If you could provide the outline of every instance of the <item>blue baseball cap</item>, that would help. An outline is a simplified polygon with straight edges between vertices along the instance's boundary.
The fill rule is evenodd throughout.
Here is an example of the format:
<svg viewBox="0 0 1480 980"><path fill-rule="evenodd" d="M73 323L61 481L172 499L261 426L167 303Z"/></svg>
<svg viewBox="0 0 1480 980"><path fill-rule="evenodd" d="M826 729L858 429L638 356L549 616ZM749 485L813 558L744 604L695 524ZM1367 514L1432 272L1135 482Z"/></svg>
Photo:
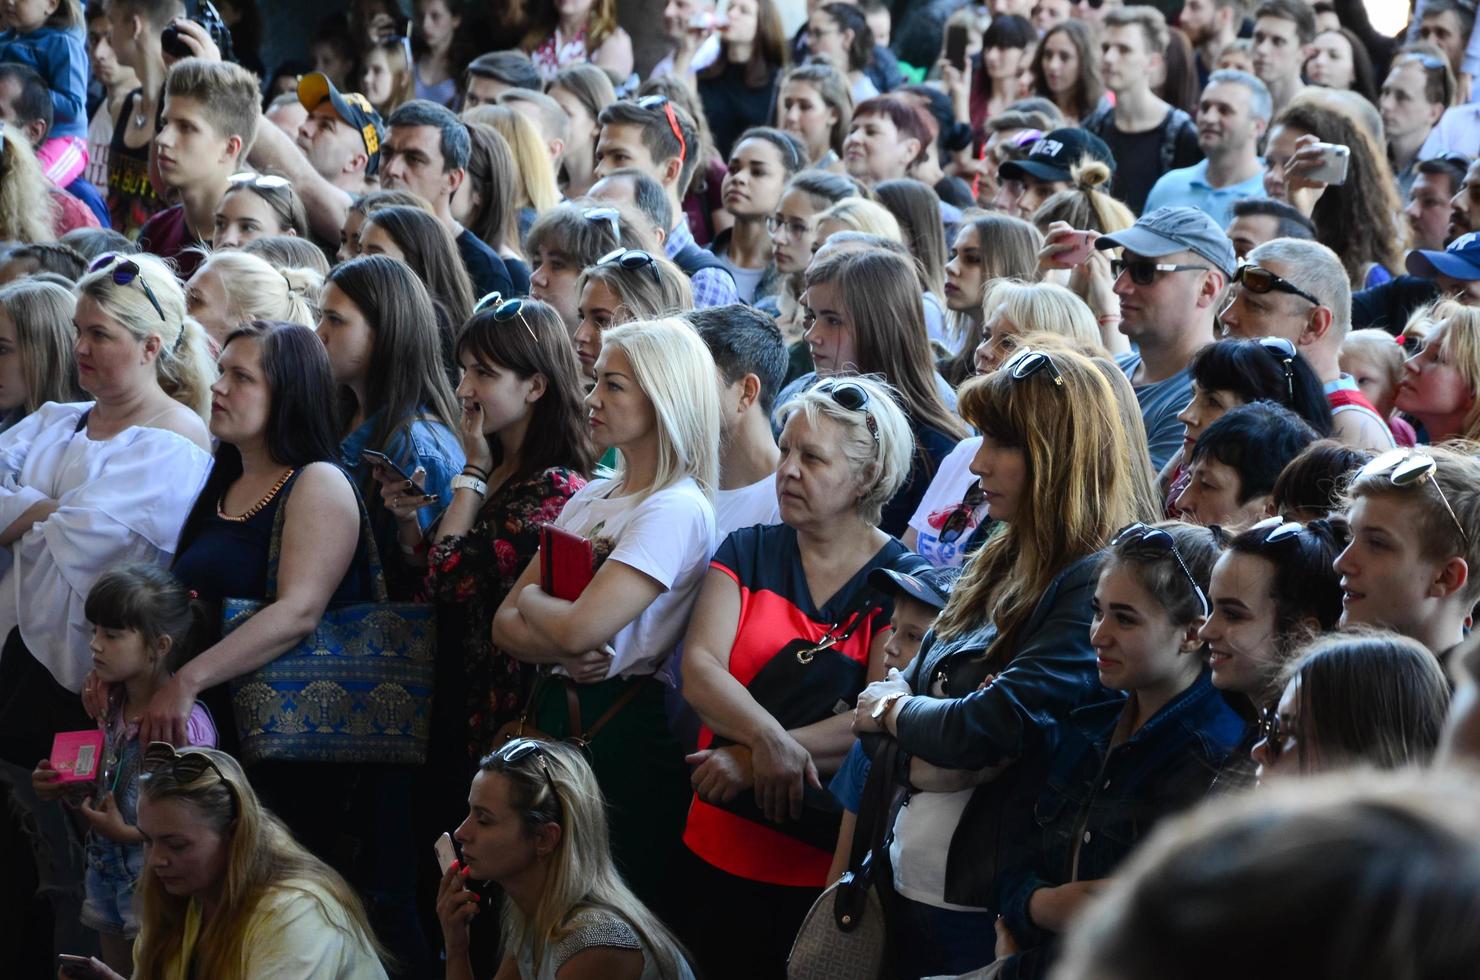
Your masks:
<svg viewBox="0 0 1480 980"><path fill-rule="evenodd" d="M904 571L893 568L878 568L869 573L868 584L881 591L896 596L905 596L938 610L943 609L947 603L960 572L959 568L939 568L921 564L909 571Z"/></svg>
<svg viewBox="0 0 1480 980"><path fill-rule="evenodd" d="M1463 281L1480 281L1480 232L1470 232L1459 237L1449 244L1444 251L1422 250L1411 250L1406 257L1405 263L1408 273L1419 277L1432 279L1440 275Z"/></svg>

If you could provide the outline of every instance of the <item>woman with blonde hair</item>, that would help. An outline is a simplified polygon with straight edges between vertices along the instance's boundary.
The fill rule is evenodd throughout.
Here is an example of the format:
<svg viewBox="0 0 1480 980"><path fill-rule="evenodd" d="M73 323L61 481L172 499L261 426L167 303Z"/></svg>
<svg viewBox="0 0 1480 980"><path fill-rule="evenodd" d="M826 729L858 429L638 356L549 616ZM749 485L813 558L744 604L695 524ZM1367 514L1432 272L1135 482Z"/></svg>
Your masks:
<svg viewBox="0 0 1480 980"><path fill-rule="evenodd" d="M816 230L812 250L814 254L832 233L842 231L853 231L880 236L905 245L903 233L895 216L880 203L860 197L850 197L836 203L816 216Z"/></svg>
<svg viewBox="0 0 1480 980"><path fill-rule="evenodd" d="M497 252L507 268L516 296L528 293L529 268L520 249L519 212L515 202L518 177L512 149L496 128L486 124L469 122L470 152L465 179L453 196L451 204L454 219L466 227Z"/></svg>
<svg viewBox="0 0 1480 980"><path fill-rule="evenodd" d="M51 193L51 187L29 144L22 137L22 130L13 126L0 126L0 140L4 141L0 153L0 239L30 243L50 241L57 237L58 229L54 228L56 209Z"/></svg>
<svg viewBox="0 0 1480 980"><path fill-rule="evenodd" d="M600 976L609 980L693 980L683 947L622 879L609 846L606 801L594 773L579 749L566 744L521 738L508 742L483 759L468 791L468 815L453 835L463 855L442 877L436 905L447 951L447 980L473 980L467 924L479 913L481 898L468 883L491 880L506 894L500 925L504 957L498 976L539 980L564 975Z"/></svg>
<svg viewBox="0 0 1480 980"><path fill-rule="evenodd" d="M694 306L690 279L672 262L642 250L624 249L613 253L582 271L580 279L580 322L572 337L583 375L594 380L594 365L600 352L602 332L613 326L630 321L662 318L690 310Z"/></svg>
<svg viewBox="0 0 1480 980"><path fill-rule="evenodd" d="M1038 253L1042 245L1042 235L1028 222L1001 213L983 213L963 221L956 235L948 263L944 266L945 283L943 296L947 307L954 315L951 330L958 344L957 353L939 364L939 370L950 384L957 387L976 372L975 351L982 342L984 319L983 301L985 289L1000 279L1031 280L1037 276Z"/></svg>
<svg viewBox="0 0 1480 980"><path fill-rule="evenodd" d="M537 216L557 205L561 199L546 145L532 122L521 113L502 105L481 105L466 114L465 121L490 125L503 137L512 153L516 176L515 205L519 209L518 224L520 236L525 235Z"/></svg>
<svg viewBox="0 0 1480 980"><path fill-rule="evenodd" d="M1100 332L1094 315L1080 298L1064 287L1048 282L1025 282L1014 280L999 280L986 290L983 302L984 320L982 340L974 352L977 374L989 373L1002 365L1023 342L1023 334L1044 330L1064 337L1083 353L1104 353L1100 345Z"/></svg>
<svg viewBox="0 0 1480 980"><path fill-rule="evenodd" d="M531 699L529 722L555 738L580 737L586 742L596 777L611 807L613 856L638 896L664 913L679 897L670 880L689 799L683 752L668 725L664 705L665 687L658 679L678 642L714 547L715 521L712 501L718 478L720 415L716 367L706 345L686 322L666 319L633 322L607 330L595 368L597 384L585 398L595 449L618 449L618 465L613 478L594 480L572 496L553 523L563 531L589 539L598 563L594 575L573 601L548 594L541 589L540 560L532 559L498 610L492 625L492 641L520 661L548 665L549 675Z"/></svg>
<svg viewBox="0 0 1480 980"><path fill-rule="evenodd" d="M19 281L0 288L0 431L13 425L48 402L70 402L82 399L73 352L75 297L72 291L58 284L44 281Z"/></svg>
<svg viewBox="0 0 1480 980"><path fill-rule="evenodd" d="M837 68L824 61L792 68L782 78L777 97L775 120L776 127L795 136L807 147L809 161L813 168L839 173L844 171L842 160L843 143L851 128L853 102L846 78Z"/></svg>
<svg viewBox="0 0 1480 980"><path fill-rule="evenodd" d="M1072 186L1048 197L1031 216L1032 221L1045 235L1053 222L1065 222L1073 229L1110 234L1134 225L1135 216L1126 205L1110 195L1108 188L1111 175L1109 167L1101 161L1087 158L1070 168Z"/></svg>
<svg viewBox="0 0 1480 980"><path fill-rule="evenodd" d="M225 752L198 747L177 751L167 742L152 742L142 754L137 827L153 845L146 850L147 864L137 886L139 932L134 951L134 976L176 980L197 976L234 980L271 976L321 976L355 980L379 980L386 976L363 904L357 894L339 874L299 844L277 816L263 807L239 763Z"/></svg>
<svg viewBox="0 0 1480 980"><path fill-rule="evenodd" d="M1445 300L1413 318L1425 318L1433 323L1418 352L1407 359L1394 401L1396 408L1423 423L1431 444L1453 439L1480 440L1480 310Z"/></svg>
<svg viewBox="0 0 1480 980"><path fill-rule="evenodd" d="M0 538L12 556L0 582L0 630L8 636L0 656L0 757L19 765L33 764L48 752L51 732L91 726L77 696L93 661L83 601L94 579L108 568L123 561L165 562L176 547L181 527L210 468L209 437L204 423L216 370L204 329L186 314L184 294L168 265L143 254L127 257L104 255L77 285L73 348L81 387L93 401L45 404L0 435Z"/></svg>
<svg viewBox="0 0 1480 980"><path fill-rule="evenodd" d="M961 406L965 419L984 434L972 466L992 518L1003 526L971 559L908 672L870 685L857 702L854 731L890 733L911 760L909 778L916 791L895 820L891 859L895 888L929 910L900 940L908 948L923 941L940 912L962 908L975 916L976 932L992 933L988 908L1002 804L987 782L1016 778L1011 765L1037 737L1036 731L1099 695L1096 655L1090 643L1091 601L1104 547L1130 522L1155 520L1150 494L1137 492L1139 477L1112 387L1095 361L1070 350L1041 351L1025 347L1000 369L962 387ZM982 939L976 939L965 953L981 954Z"/></svg>
<svg viewBox="0 0 1480 980"><path fill-rule="evenodd" d="M317 296L323 285L323 277L309 269L277 269L259 256L236 250L212 253L197 269L186 285L187 308L206 330L218 352L227 336L241 324L254 319L290 322L313 328L318 320L310 298Z"/></svg>

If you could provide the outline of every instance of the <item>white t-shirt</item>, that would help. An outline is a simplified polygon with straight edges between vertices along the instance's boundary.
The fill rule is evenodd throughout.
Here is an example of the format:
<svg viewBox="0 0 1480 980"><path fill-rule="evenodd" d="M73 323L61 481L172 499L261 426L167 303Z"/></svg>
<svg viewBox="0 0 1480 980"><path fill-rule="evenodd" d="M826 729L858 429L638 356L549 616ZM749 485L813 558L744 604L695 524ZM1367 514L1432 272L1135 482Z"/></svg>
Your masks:
<svg viewBox="0 0 1480 980"><path fill-rule="evenodd" d="M718 531L717 540L722 541L733 531L756 525L773 525L781 523L774 476L769 476L748 486L729 490L718 490L714 506Z"/></svg>
<svg viewBox="0 0 1480 980"><path fill-rule="evenodd" d="M953 792L914 792L899 810L894 825L894 834L890 846L890 860L894 870L894 889L911 900L939 908L969 911L979 911L973 907L952 904L944 900L949 845L975 789L966 789Z"/></svg>
<svg viewBox="0 0 1480 980"><path fill-rule="evenodd" d="M960 567L966 556L964 550L973 533L985 516L985 506L978 508L956 538L950 543L940 542L941 529L953 512L959 508L966 493L978 479L968 468L981 443L981 436L965 438L943 459L908 525L917 531L916 552L937 567Z"/></svg>
<svg viewBox="0 0 1480 980"><path fill-rule="evenodd" d="M638 617L621 629L609 643L615 653L610 675L633 676L652 675L660 669L682 637L692 605L716 544L714 509L694 479L686 477L677 484L643 497L636 495L607 498L615 485L613 480L594 480L572 496L556 520L556 526L595 541L603 539L610 543L609 558L637 570L659 583L664 590Z"/></svg>
<svg viewBox="0 0 1480 980"><path fill-rule="evenodd" d="M99 106L90 121L87 133L89 159L85 172L87 181L105 192L108 184L108 159L115 123L105 99Z"/></svg>

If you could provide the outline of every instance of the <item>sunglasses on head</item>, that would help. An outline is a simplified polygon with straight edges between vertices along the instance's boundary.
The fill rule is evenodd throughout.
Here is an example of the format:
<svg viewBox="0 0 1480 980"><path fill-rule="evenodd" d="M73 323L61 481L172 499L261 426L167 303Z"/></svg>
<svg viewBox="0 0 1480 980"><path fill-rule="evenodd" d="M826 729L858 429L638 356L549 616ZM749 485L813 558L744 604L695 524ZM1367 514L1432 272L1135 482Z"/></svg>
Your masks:
<svg viewBox="0 0 1480 980"><path fill-rule="evenodd" d="M1009 372L1010 377L1016 381L1024 380L1044 370L1049 371L1053 384L1061 389L1064 383L1062 375L1057 365L1048 353L1029 347L1025 347L1018 350L1002 365L1001 369Z"/></svg>
<svg viewBox="0 0 1480 980"><path fill-rule="evenodd" d="M1434 488L1467 548L1470 544L1470 538L1465 528L1458 518L1436 477L1438 464L1434 457L1418 449L1398 448L1386 452L1367 463L1359 472L1358 479L1364 479L1386 474L1392 486L1403 488L1414 487L1427 481Z"/></svg>
<svg viewBox="0 0 1480 980"><path fill-rule="evenodd" d="M621 245L620 212L614 207L592 207L582 212L582 217L589 222L606 222L616 242Z"/></svg>
<svg viewBox="0 0 1480 980"><path fill-rule="evenodd" d="M1111 264L1112 273L1116 278L1123 272L1129 275L1132 282L1142 286L1150 285L1156 281L1158 274L1185 271L1207 271L1207 266L1192 264L1177 264L1157 263L1150 259L1112 259Z"/></svg>
<svg viewBox="0 0 1480 980"><path fill-rule="evenodd" d="M168 322L161 305L144 276L138 263L115 253L110 252L99 256L88 268L89 274L95 273L112 266L111 277L114 284L121 287L136 282L141 286L147 298L160 318L162 322Z"/></svg>
<svg viewBox="0 0 1480 980"><path fill-rule="evenodd" d="M487 294L476 303L472 311L474 315L489 311L496 322L504 322L517 317L525 327L533 341L538 345L539 339L523 314L524 299L515 297L505 301L500 292L494 291Z"/></svg>
<svg viewBox="0 0 1480 980"><path fill-rule="evenodd" d="M292 183L286 178L278 175L262 174L254 172L240 172L229 177L229 183L232 188L247 186L257 189L275 190L290 187Z"/></svg>
<svg viewBox="0 0 1480 980"><path fill-rule="evenodd" d="M1293 365L1297 352L1293 344L1286 338L1274 336L1261 338L1258 342L1259 346L1280 361L1283 367L1287 388L1287 394L1288 402L1293 402Z"/></svg>
<svg viewBox="0 0 1480 980"><path fill-rule="evenodd" d="M149 743L142 756L140 764L141 778L148 779L165 773L179 784L188 784L200 778L208 771L214 772L227 789L232 801L234 818L239 804L236 788L210 756L202 751L177 751L173 744L158 741Z"/></svg>
<svg viewBox="0 0 1480 980"><path fill-rule="evenodd" d="M852 381L823 380L815 386L815 390L826 395L835 403L847 410L864 414L866 426L876 445L880 438L876 421L869 408L870 400L869 392L862 386Z"/></svg>
<svg viewBox="0 0 1480 980"><path fill-rule="evenodd" d="M597 264L602 266L611 265L617 266L624 270L635 270L645 268L650 272L655 282L661 284L661 279L657 270L655 257L649 252L639 249L630 249L619 247L599 259Z"/></svg>
<svg viewBox="0 0 1480 980"><path fill-rule="evenodd" d="M681 166L686 162L687 152L687 143L683 135L682 130L671 102L666 96L658 95L651 95L637 99L637 105L644 110L656 110L661 109L664 113L669 124L672 132L678 141L680 149L679 158Z"/></svg>
<svg viewBox="0 0 1480 980"><path fill-rule="evenodd" d="M1265 294L1275 291L1289 293L1305 299L1316 306L1325 305L1310 293L1269 270L1247 262L1236 269L1233 280L1241 286L1256 294Z"/></svg>
<svg viewBox="0 0 1480 980"><path fill-rule="evenodd" d="M1139 546L1147 546L1170 554L1191 587L1205 617L1210 615L1211 607L1205 592L1192 574L1176 546L1175 539L1167 530L1148 525L1143 522L1135 522L1122 529L1112 540L1112 546L1127 544Z"/></svg>
<svg viewBox="0 0 1480 980"><path fill-rule="evenodd" d="M507 742L493 753L493 757L508 766L514 766L532 755L536 756L559 816L563 819L563 804L556 787L548 762L545 746L538 740L527 738L516 738Z"/></svg>

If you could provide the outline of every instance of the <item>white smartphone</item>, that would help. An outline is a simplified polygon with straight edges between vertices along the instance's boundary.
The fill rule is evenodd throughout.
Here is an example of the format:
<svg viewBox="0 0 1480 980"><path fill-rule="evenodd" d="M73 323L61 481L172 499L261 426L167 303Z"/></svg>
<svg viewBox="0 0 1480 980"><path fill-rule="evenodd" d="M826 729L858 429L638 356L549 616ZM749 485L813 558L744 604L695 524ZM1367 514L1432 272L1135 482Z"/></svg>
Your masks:
<svg viewBox="0 0 1480 980"><path fill-rule="evenodd" d="M1337 144L1319 143L1315 145L1321 150L1321 163L1307 172L1306 177L1332 186L1344 184L1348 173L1350 153L1348 146Z"/></svg>
<svg viewBox="0 0 1480 980"><path fill-rule="evenodd" d="M443 832L434 845L434 850L438 861L441 873L445 875L457 859L456 847L449 833Z"/></svg>

